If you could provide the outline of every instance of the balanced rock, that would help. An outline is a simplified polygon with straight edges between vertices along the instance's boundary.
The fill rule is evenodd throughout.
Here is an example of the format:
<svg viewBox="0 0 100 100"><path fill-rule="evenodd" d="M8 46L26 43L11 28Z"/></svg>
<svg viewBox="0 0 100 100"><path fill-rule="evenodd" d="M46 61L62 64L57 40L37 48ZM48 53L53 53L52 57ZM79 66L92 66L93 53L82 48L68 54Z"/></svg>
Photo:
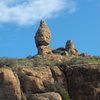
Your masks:
<svg viewBox="0 0 100 100"><path fill-rule="evenodd" d="M69 55L73 55L78 56L79 55L79 51L74 47L74 44L72 40L68 40L66 44L66 47L65 48Z"/></svg>
<svg viewBox="0 0 100 100"><path fill-rule="evenodd" d="M43 45L46 46L50 44L50 42L51 36L50 31L47 25L46 26L46 22L42 20L40 23L40 27L38 29L36 33L35 40L37 48L38 47Z"/></svg>
<svg viewBox="0 0 100 100"><path fill-rule="evenodd" d="M36 45L38 49L38 54L42 55L43 54L51 54L52 52L52 47L48 47L48 46L50 43L51 36L50 31L48 27L45 22L45 21L42 20L40 23L40 27L38 29L36 33L35 40Z"/></svg>

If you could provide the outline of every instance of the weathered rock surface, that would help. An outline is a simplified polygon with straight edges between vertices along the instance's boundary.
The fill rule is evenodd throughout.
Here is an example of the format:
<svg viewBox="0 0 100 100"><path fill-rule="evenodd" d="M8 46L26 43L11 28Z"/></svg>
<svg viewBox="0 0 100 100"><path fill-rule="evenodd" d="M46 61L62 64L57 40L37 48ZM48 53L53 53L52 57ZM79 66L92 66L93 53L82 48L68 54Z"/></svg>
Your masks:
<svg viewBox="0 0 100 100"><path fill-rule="evenodd" d="M55 66L54 66L50 68L52 73L52 75L57 86L57 87L61 87L61 86L65 88L66 89L67 89L67 85L65 76L63 72L61 71L59 67Z"/></svg>
<svg viewBox="0 0 100 100"><path fill-rule="evenodd" d="M53 84L54 83L54 79L52 78L52 74L50 68L49 67L45 67L39 66L41 67L29 68L23 68L20 73L22 74L22 76L20 80L21 82L22 87L25 93L28 94L36 93L41 92L45 92L46 90L46 85L49 86L49 84Z"/></svg>
<svg viewBox="0 0 100 100"><path fill-rule="evenodd" d="M43 46L47 46L50 42L51 36L50 31L48 27L45 22L46 21L41 21L40 23L40 27L38 29L36 33L35 40L37 48L40 46L45 45Z"/></svg>
<svg viewBox="0 0 100 100"><path fill-rule="evenodd" d="M79 51L74 47L74 44L72 40L68 40L66 43L66 44L65 48L69 55L71 55L78 56L79 55Z"/></svg>
<svg viewBox="0 0 100 100"><path fill-rule="evenodd" d="M25 94L29 95L30 94L36 93L47 92L53 91L54 93L56 86L58 86L66 88L63 86L67 86L66 85L65 77L61 70L57 67L56 66L52 67L52 69L49 68L51 67L45 66L39 66L41 67L27 68L22 68L20 73L21 75L20 79L21 83L21 86Z"/></svg>
<svg viewBox="0 0 100 100"><path fill-rule="evenodd" d="M68 84L68 88L70 95L72 99L73 100L100 100L100 64L95 64L93 65L84 65L74 66L70 66L68 69L67 67L66 76Z"/></svg>
<svg viewBox="0 0 100 100"><path fill-rule="evenodd" d="M0 100L22 100L22 98L20 86L19 79L18 81L17 75L16 75L10 70L2 68L0 68ZM25 100L24 96L23 99L24 100Z"/></svg>
<svg viewBox="0 0 100 100"><path fill-rule="evenodd" d="M86 53L81 53L79 56L85 57L90 56Z"/></svg>
<svg viewBox="0 0 100 100"><path fill-rule="evenodd" d="M30 100L62 100L61 96L60 95L60 94L53 92L49 92L47 93L35 94L34 94L30 96Z"/></svg>
<svg viewBox="0 0 100 100"><path fill-rule="evenodd" d="M86 65L76 65L67 67L65 71L64 69L65 75L64 74L59 67L55 66L51 67L47 66L41 66L30 68L20 68L20 70L18 74L20 80L20 84L17 75L15 74L10 70L2 68L0 68L0 100L62 100L64 94L64 91L68 89L70 96L72 100L100 100L100 64L90 64ZM21 82L21 87L20 85ZM66 79L65 77L66 75ZM66 82L67 80L67 84ZM61 97L62 95L62 99ZM64 100L66 100L65 98Z"/></svg>
<svg viewBox="0 0 100 100"><path fill-rule="evenodd" d="M51 54L52 52L52 47L48 47L48 46L50 43L51 38L51 34L49 29L48 26L47 26L45 21L41 21L40 23L40 27L38 29L36 33L35 40L36 45L38 50L38 54L42 55L45 54Z"/></svg>
<svg viewBox="0 0 100 100"><path fill-rule="evenodd" d="M46 46L39 46L38 49L38 54L42 55L43 54L52 54L52 47Z"/></svg>
<svg viewBox="0 0 100 100"><path fill-rule="evenodd" d="M58 48L52 51L54 54L64 55L68 56L68 52L66 51L64 47L59 47L61 48Z"/></svg>

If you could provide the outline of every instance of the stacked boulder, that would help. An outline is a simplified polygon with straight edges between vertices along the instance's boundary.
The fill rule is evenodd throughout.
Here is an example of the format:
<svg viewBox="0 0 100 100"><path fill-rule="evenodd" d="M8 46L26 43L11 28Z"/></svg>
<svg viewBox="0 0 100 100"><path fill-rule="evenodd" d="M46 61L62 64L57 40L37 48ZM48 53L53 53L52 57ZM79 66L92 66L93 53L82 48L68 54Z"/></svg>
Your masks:
<svg viewBox="0 0 100 100"><path fill-rule="evenodd" d="M78 50L74 47L74 44L72 40L68 40L66 43L66 44L65 48L59 48L55 50L51 49L53 48L48 46L50 43L51 38L51 34L50 30L46 24L46 22L42 20L40 21L40 25L37 31L35 36L35 40L36 46L38 50L38 54L40 55L47 54L57 53L61 55L71 56L75 55L73 56L78 56L79 54Z"/></svg>
<svg viewBox="0 0 100 100"><path fill-rule="evenodd" d="M74 44L72 40L68 40L66 43L65 49L64 47L61 47L54 50L53 51L54 54L57 54L69 56L78 56L79 55L79 51L74 47Z"/></svg>
<svg viewBox="0 0 100 100"><path fill-rule="evenodd" d="M79 55L79 51L74 47L74 44L72 40L68 40L66 43L65 49L68 53L70 55L78 56Z"/></svg>
<svg viewBox="0 0 100 100"><path fill-rule="evenodd" d="M46 22L42 20L40 23L40 25L36 33L35 38L35 42L38 49L38 54L42 55L43 54L51 54L52 52L52 47L47 46L50 44L51 37L51 33L47 25L46 26Z"/></svg>

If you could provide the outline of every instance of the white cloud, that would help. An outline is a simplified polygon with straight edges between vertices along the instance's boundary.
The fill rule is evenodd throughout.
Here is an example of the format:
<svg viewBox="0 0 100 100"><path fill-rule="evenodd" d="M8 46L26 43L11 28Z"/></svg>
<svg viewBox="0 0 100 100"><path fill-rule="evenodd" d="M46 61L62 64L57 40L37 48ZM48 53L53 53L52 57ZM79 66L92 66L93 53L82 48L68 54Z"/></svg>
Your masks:
<svg viewBox="0 0 100 100"><path fill-rule="evenodd" d="M66 9L67 12L71 12L71 13L75 11L76 9L76 3L74 1L70 0L0 0L0 22L13 22L18 24L21 25L33 24L37 22L39 20L52 17L56 15L57 13L58 15L58 12L64 9Z"/></svg>

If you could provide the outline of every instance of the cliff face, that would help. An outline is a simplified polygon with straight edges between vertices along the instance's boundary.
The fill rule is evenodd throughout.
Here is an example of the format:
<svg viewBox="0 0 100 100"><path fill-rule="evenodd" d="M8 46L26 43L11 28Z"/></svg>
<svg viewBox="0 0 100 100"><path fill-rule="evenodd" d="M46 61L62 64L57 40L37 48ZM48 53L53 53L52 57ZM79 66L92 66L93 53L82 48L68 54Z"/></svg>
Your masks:
<svg viewBox="0 0 100 100"><path fill-rule="evenodd" d="M17 75L16 75L10 70L2 68L0 70L0 100L62 100L61 94L62 95L63 95L63 91L62 93L61 90L66 91L67 87L66 89L67 84L66 81L65 76L61 70L56 66L51 67L51 68L48 66L37 66L39 67L27 68L21 68L20 71L17 72ZM19 77L19 79L17 78ZM18 77L17 76L18 74Z"/></svg>
<svg viewBox="0 0 100 100"><path fill-rule="evenodd" d="M71 97L72 99L73 100L100 100L100 64L93 64L91 65L82 65L70 66L70 67L66 69L66 76L68 85L68 89Z"/></svg>
<svg viewBox="0 0 100 100"><path fill-rule="evenodd" d="M0 100L69 100L69 98L66 93L65 91L69 90L68 91L72 100L100 100L100 64L91 64L87 65L79 65L66 67L63 72L59 67L55 66L50 67L48 66L41 66L30 68L21 68L17 73L17 75L13 72L10 70L2 68L0 68ZM18 74L18 78L17 76Z"/></svg>
<svg viewBox="0 0 100 100"><path fill-rule="evenodd" d="M22 98L24 98L24 95L23 97L22 93L20 86L20 83L18 78L16 74L15 74L10 70L2 68L0 68L0 100L26 100Z"/></svg>

